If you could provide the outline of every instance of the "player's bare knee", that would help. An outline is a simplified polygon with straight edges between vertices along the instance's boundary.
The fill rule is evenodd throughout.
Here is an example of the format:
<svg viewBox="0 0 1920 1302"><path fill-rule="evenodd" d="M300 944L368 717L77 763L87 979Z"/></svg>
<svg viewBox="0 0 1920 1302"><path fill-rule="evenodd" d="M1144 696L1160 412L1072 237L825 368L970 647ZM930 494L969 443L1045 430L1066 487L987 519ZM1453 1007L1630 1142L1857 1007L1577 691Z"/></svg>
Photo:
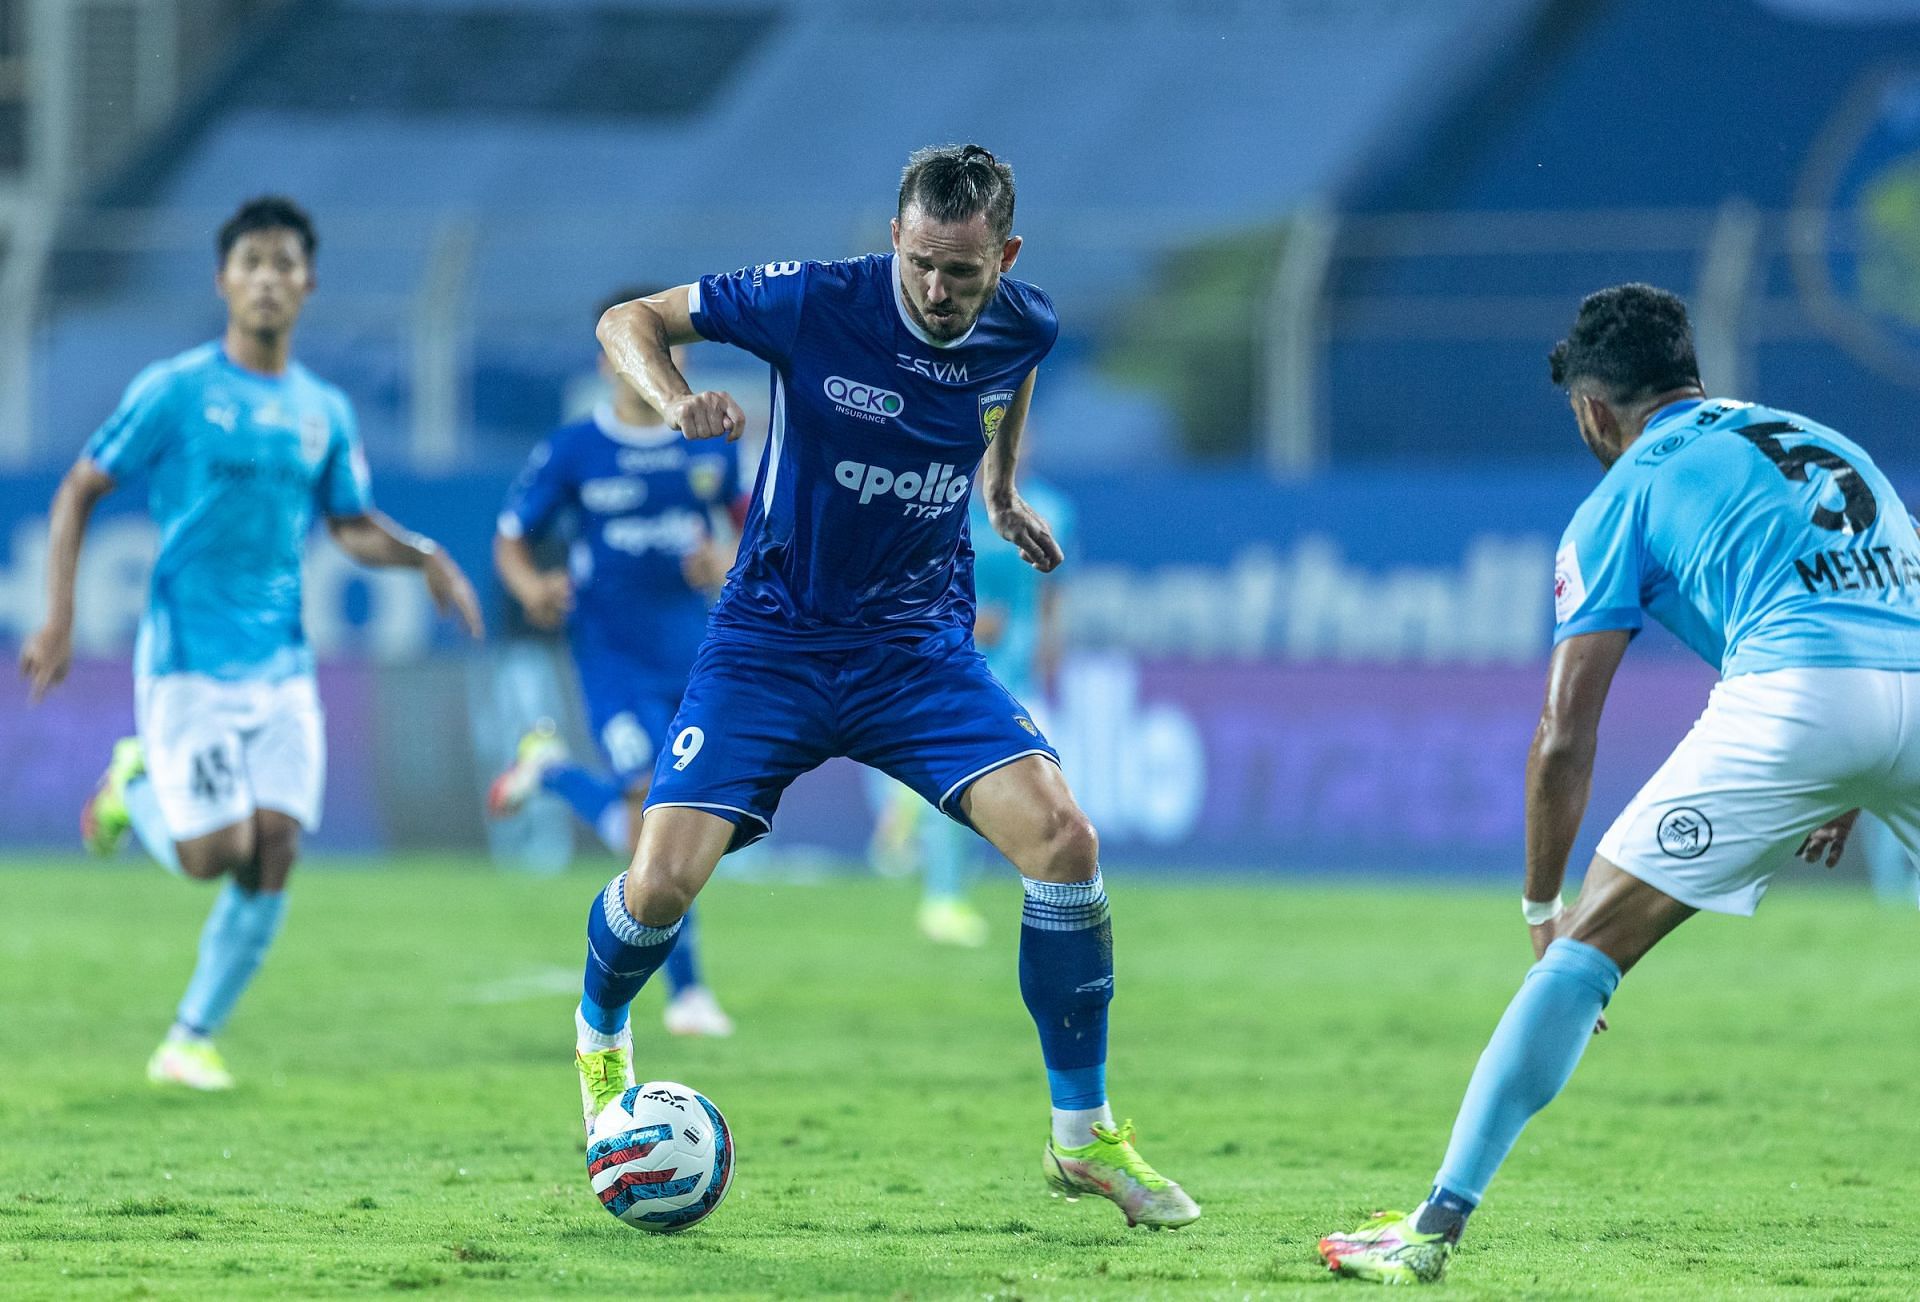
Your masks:
<svg viewBox="0 0 1920 1302"><path fill-rule="evenodd" d="M177 852L182 872L195 880L211 880L231 874L239 875L251 867L255 852L255 841L251 824L236 824L207 835L178 843Z"/></svg>
<svg viewBox="0 0 1920 1302"><path fill-rule="evenodd" d="M1049 810L1036 872L1031 874L1043 880L1062 882L1089 881L1098 871L1099 855L1098 835L1089 819L1075 806L1070 804Z"/></svg>
<svg viewBox="0 0 1920 1302"><path fill-rule="evenodd" d="M276 891L284 889L299 852L301 837L300 825L291 817L263 812L257 820L256 834L257 838L254 880L248 884L250 889Z"/></svg>
<svg viewBox="0 0 1920 1302"><path fill-rule="evenodd" d="M224 862L205 852L193 852L184 847L177 847L177 857L183 875L196 881L209 881L224 876L229 870Z"/></svg>
<svg viewBox="0 0 1920 1302"><path fill-rule="evenodd" d="M680 918L691 906L706 876L694 862L654 854L630 869L626 878L625 895L628 912L647 926L668 926Z"/></svg>

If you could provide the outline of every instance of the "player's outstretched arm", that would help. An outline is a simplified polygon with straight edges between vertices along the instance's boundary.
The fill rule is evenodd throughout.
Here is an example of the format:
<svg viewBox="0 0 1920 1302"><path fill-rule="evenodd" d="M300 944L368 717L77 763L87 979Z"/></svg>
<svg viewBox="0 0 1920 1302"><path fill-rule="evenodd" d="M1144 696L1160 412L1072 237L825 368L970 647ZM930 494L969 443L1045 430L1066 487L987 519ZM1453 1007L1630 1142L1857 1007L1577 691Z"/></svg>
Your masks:
<svg viewBox="0 0 1920 1302"><path fill-rule="evenodd" d="M443 616L456 617L469 634L477 639L484 635L484 626L473 587L459 566L433 541L403 528L381 512L371 510L362 514L328 517L329 532L341 549L358 562L375 567L407 567L421 569L436 606Z"/></svg>
<svg viewBox="0 0 1920 1302"><path fill-rule="evenodd" d="M1570 636L1555 647L1550 664L1545 703L1529 753L1526 778L1526 869L1523 898L1538 905L1560 900L1567 864L1589 797L1599 722L1612 680L1632 635L1629 631L1612 629ZM1553 920L1530 927L1537 955L1555 938Z"/></svg>
<svg viewBox="0 0 1920 1302"><path fill-rule="evenodd" d="M1047 524L1016 491L1016 472L1025 423L1038 370L1030 372L1016 392L993 442L988 447L981 466L981 487L989 518L996 531L1018 549L1024 561L1042 572L1051 572L1065 557Z"/></svg>
<svg viewBox="0 0 1920 1302"><path fill-rule="evenodd" d="M595 332L615 372L626 381L673 427L692 439L724 438L737 441L745 426L744 412L730 395L722 391L694 392L672 359L671 348L703 339L691 322L690 287L684 285L653 296L616 305L604 313Z"/></svg>
<svg viewBox="0 0 1920 1302"><path fill-rule="evenodd" d="M564 569L544 570L539 567L525 539L496 532L493 548L495 569L503 584L522 608L531 624L542 629L556 629L565 621L572 608L573 598L571 583Z"/></svg>
<svg viewBox="0 0 1920 1302"><path fill-rule="evenodd" d="M47 569L48 600L46 620L21 648L20 669L29 684L30 699L36 702L67 676L71 661L77 564L92 511L99 500L115 487L115 480L89 458L83 457L64 476L50 508L49 549Z"/></svg>

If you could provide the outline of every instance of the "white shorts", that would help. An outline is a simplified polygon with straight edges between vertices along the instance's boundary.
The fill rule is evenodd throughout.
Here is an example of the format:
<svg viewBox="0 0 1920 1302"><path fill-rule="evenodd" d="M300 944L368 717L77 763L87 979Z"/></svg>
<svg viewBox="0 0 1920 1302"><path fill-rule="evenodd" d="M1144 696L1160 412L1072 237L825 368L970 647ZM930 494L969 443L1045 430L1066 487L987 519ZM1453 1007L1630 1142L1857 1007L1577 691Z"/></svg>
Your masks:
<svg viewBox="0 0 1920 1302"><path fill-rule="evenodd" d="M1744 675L1717 683L1700 719L1599 841L1598 854L1640 880L1697 909L1752 915L1776 870L1786 865L1809 831L1856 806L1882 817L1910 852L1920 853L1920 672L1839 668L1801 668Z"/></svg>
<svg viewBox="0 0 1920 1302"><path fill-rule="evenodd" d="M190 673L144 678L136 682L136 716L148 772L169 830L176 840L190 840L248 819L259 808L293 816L308 832L318 829L324 785L325 749L323 716L313 677L303 676L277 681L225 681Z"/></svg>

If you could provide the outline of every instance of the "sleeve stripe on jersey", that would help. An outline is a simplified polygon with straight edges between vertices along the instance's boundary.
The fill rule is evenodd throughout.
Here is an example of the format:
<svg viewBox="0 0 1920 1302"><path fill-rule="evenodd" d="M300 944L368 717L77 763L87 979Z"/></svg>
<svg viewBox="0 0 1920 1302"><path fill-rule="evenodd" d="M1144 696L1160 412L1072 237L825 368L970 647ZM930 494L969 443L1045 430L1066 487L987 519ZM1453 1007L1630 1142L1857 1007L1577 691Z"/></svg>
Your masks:
<svg viewBox="0 0 1920 1302"><path fill-rule="evenodd" d="M767 457L767 475L763 494L762 511L770 516L773 508L775 490L784 442L786 418L786 403L783 377L775 370L774 377L774 397L770 424Z"/></svg>
<svg viewBox="0 0 1920 1302"><path fill-rule="evenodd" d="M1643 611L1637 607L1613 607L1588 611L1577 615L1556 629L1554 639L1556 645L1571 636L1609 630L1637 630L1643 626Z"/></svg>

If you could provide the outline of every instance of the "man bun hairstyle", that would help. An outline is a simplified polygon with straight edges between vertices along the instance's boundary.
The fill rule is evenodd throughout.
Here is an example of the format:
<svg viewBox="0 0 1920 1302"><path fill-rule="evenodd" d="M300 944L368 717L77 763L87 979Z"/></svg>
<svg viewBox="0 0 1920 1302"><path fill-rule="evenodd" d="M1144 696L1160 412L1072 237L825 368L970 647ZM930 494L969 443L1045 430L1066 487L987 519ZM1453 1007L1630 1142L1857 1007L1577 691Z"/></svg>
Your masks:
<svg viewBox="0 0 1920 1302"><path fill-rule="evenodd" d="M307 261L313 262L318 242L311 218L301 206L287 196L274 194L255 197L244 202L220 228L217 239L217 246L220 263L224 264L233 247L243 235L266 230L290 230L300 238Z"/></svg>
<svg viewBox="0 0 1920 1302"><path fill-rule="evenodd" d="M1631 282L1599 291L1584 298L1571 332L1549 354L1552 382L1571 391L1582 384L1598 388L1611 402L1627 404L1673 390L1701 384L1687 310L1678 295L1649 285Z"/></svg>
<svg viewBox="0 0 1920 1302"><path fill-rule="evenodd" d="M950 145L924 147L911 154L901 177L896 215L903 218L908 208L916 204L933 220L945 223L965 222L984 212L989 229L996 240L1004 242L1011 235L1015 201L1014 170L981 145Z"/></svg>

